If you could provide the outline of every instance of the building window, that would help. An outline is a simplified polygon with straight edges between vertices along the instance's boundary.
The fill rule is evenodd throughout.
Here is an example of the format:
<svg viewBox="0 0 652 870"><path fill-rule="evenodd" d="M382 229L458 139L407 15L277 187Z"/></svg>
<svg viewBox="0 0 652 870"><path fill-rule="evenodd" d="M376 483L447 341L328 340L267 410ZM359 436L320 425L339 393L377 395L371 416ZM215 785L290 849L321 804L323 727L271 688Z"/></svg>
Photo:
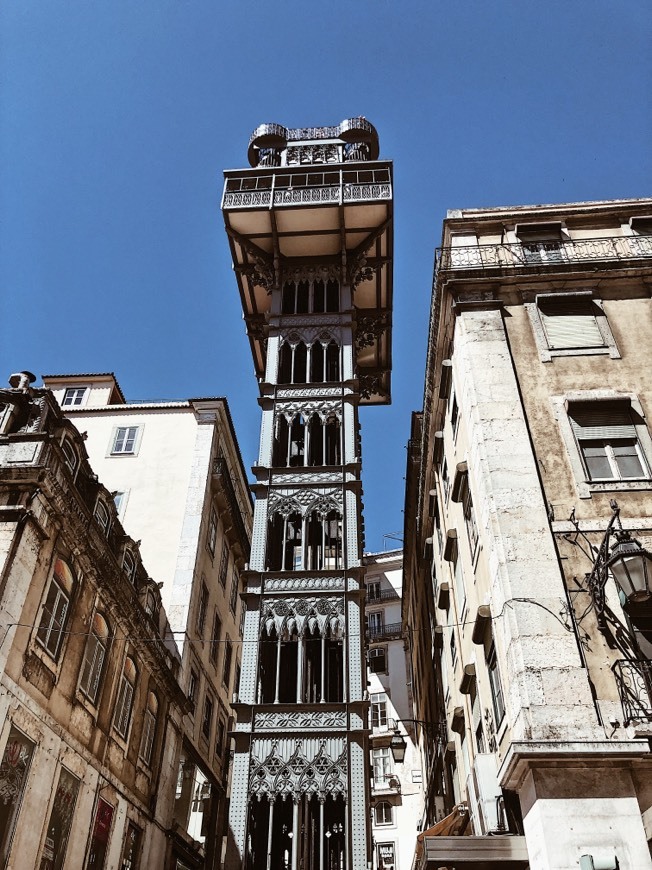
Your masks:
<svg viewBox="0 0 652 870"><path fill-rule="evenodd" d="M239 588L239 577L237 571L234 569L233 571L231 584L230 597L230 608L231 612L235 617L236 611L238 598Z"/></svg>
<svg viewBox="0 0 652 870"><path fill-rule="evenodd" d="M67 564L61 558L55 561L54 569L43 608L40 622L36 637L38 641L53 659L57 659L61 648L69 613L69 607L73 586L73 575Z"/></svg>
<svg viewBox="0 0 652 870"><path fill-rule="evenodd" d="M126 492L122 491L117 491L113 493L113 500L115 507L117 515L120 516L126 502Z"/></svg>
<svg viewBox="0 0 652 870"><path fill-rule="evenodd" d="M516 235L521 243L525 262L529 264L541 264L559 262L565 259L563 244L562 225L558 222L553 223L523 224L516 226Z"/></svg>
<svg viewBox="0 0 652 870"><path fill-rule="evenodd" d="M549 348L555 350L581 348L604 347L605 341L598 324L596 307L591 296L555 296L537 297L537 304Z"/></svg>
<svg viewBox="0 0 652 870"><path fill-rule="evenodd" d="M225 651L222 678L222 682L228 693L230 688L231 668L233 649L231 641L227 635L225 642Z"/></svg>
<svg viewBox="0 0 652 870"><path fill-rule="evenodd" d="M217 723L215 747L215 754L221 759L223 756L226 733L226 723L223 717L221 715Z"/></svg>
<svg viewBox="0 0 652 870"><path fill-rule="evenodd" d="M126 657L117 698L113 720L113 727L123 739L126 739L129 728L134 696L137 673L136 667L132 658Z"/></svg>
<svg viewBox="0 0 652 870"><path fill-rule="evenodd" d="M219 572L219 580L222 587L226 588L226 581L228 572L229 556L228 544L225 540L222 545L222 549Z"/></svg>
<svg viewBox="0 0 652 870"><path fill-rule="evenodd" d="M379 729L380 728L387 728L387 695L384 693L373 693L371 696L371 727Z"/></svg>
<svg viewBox="0 0 652 870"><path fill-rule="evenodd" d="M122 454L134 455L136 451L136 444L140 427L130 426L132 427L116 427L113 439L111 451L111 455Z"/></svg>
<svg viewBox="0 0 652 870"><path fill-rule="evenodd" d="M447 502L449 494L450 488L450 480L448 471L448 467L446 459L444 459L441 468L440 474L442 490L444 498L444 502Z"/></svg>
<svg viewBox="0 0 652 870"><path fill-rule="evenodd" d="M130 582L134 585L137 563L136 558L133 553L129 548L125 548L123 555L122 566L123 570L126 574Z"/></svg>
<svg viewBox="0 0 652 870"><path fill-rule="evenodd" d="M158 701L156 696L153 692L149 692L147 706L144 717L143 726L139 756L144 763L149 765L151 760L153 747L156 731L158 707Z"/></svg>
<svg viewBox="0 0 652 870"><path fill-rule="evenodd" d="M141 842L142 838L142 831L131 822L129 822L125 839L122 858L120 866L120 870L137 870L139 862Z"/></svg>
<svg viewBox="0 0 652 870"><path fill-rule="evenodd" d="M64 866L69 835L73 819L75 807L80 785L80 780L65 768L61 767L58 783L46 828L47 833L41 854L40 868L52 868L58 870Z"/></svg>
<svg viewBox="0 0 652 870"><path fill-rule="evenodd" d="M457 651L455 631L451 628L450 643L450 650L451 666L454 671L457 663Z"/></svg>
<svg viewBox="0 0 652 870"><path fill-rule="evenodd" d="M203 636L208 606L208 601L209 593L204 581L203 583L202 581L197 614L197 622L196 624L198 636L201 638ZM205 579L202 574L202 580L206 580Z"/></svg>
<svg viewBox="0 0 652 870"><path fill-rule="evenodd" d="M213 712L214 704L212 698L207 694L204 701L204 706L201 730L204 737L209 741L210 737L212 725Z"/></svg>
<svg viewBox="0 0 652 870"><path fill-rule="evenodd" d="M88 387L78 387L76 388L68 388L65 390L62 402L62 407L78 407L84 404L85 399Z"/></svg>
<svg viewBox="0 0 652 870"><path fill-rule="evenodd" d="M384 610L370 611L367 616L368 633L371 638L375 636L381 636L383 632L384 622Z"/></svg>
<svg viewBox="0 0 652 870"><path fill-rule="evenodd" d="M387 780L392 772L392 764L389 746L372 749L373 775L374 782L378 788L386 785Z"/></svg>
<svg viewBox="0 0 652 870"><path fill-rule="evenodd" d="M6 861L21 805L35 744L12 725L9 734L0 766L0 788L3 796L2 809L0 813L0 854Z"/></svg>
<svg viewBox="0 0 652 870"><path fill-rule="evenodd" d="M78 462L78 458L74 447L68 439L64 439L61 445L62 452L64 457L64 462L70 473L74 475Z"/></svg>
<svg viewBox="0 0 652 870"><path fill-rule="evenodd" d="M91 630L86 645L82 667L79 687L81 692L94 704L96 702L110 635L108 623L100 613L96 613L93 619Z"/></svg>
<svg viewBox="0 0 652 870"><path fill-rule="evenodd" d="M462 504L463 515L465 523L471 556L472 561L475 555L478 543L478 532L474 508L470 490L467 463L463 462L458 464L454 481L451 493L452 500Z"/></svg>
<svg viewBox="0 0 652 870"><path fill-rule="evenodd" d="M385 647L372 647L369 651L368 657L369 663L369 668L372 673L387 673L387 651Z"/></svg>
<svg viewBox="0 0 652 870"><path fill-rule="evenodd" d="M110 524L110 515L107 507L102 500L97 500L95 508L94 515L104 535L108 535Z"/></svg>
<svg viewBox="0 0 652 870"><path fill-rule="evenodd" d="M188 700L190 701L192 708L193 713L196 705L198 691L199 679L197 671L193 668L191 668L189 677L188 688Z"/></svg>
<svg viewBox="0 0 652 870"><path fill-rule="evenodd" d="M244 633L245 622L246 616L246 605L244 600L242 600L240 612L239 628L238 631L240 637L242 640Z"/></svg>
<svg viewBox="0 0 652 870"><path fill-rule="evenodd" d="M217 612L217 610L214 616L211 641L209 653L209 658L214 665L217 665L221 630L222 624Z"/></svg>
<svg viewBox="0 0 652 870"><path fill-rule="evenodd" d="M383 825L391 825L393 822L393 807L389 802L385 801L377 802L374 809L374 824L378 826Z"/></svg>
<svg viewBox="0 0 652 870"><path fill-rule="evenodd" d="M503 719L505 712L504 699L497 659L495 645L492 643L486 660L488 671L495 721L495 726L497 730Z"/></svg>
<svg viewBox="0 0 652 870"><path fill-rule="evenodd" d="M457 400L455 394L453 394L451 400L450 420L453 436L454 439L457 434L459 419L459 410Z"/></svg>
<svg viewBox="0 0 652 870"><path fill-rule="evenodd" d="M366 584L366 596L368 601L376 601L381 599L381 586L380 581L374 581Z"/></svg>
<svg viewBox="0 0 652 870"><path fill-rule="evenodd" d="M574 402L569 405L568 413L572 429L578 444L588 480L593 482L649 479L650 474L638 436L636 421L629 401L593 401L591 402Z"/></svg>
<svg viewBox="0 0 652 870"><path fill-rule="evenodd" d="M214 557L216 544L218 519L217 521L217 515L213 507L211 508L209 516L209 522L207 538L207 546L212 556Z"/></svg>
<svg viewBox="0 0 652 870"><path fill-rule="evenodd" d="M235 670L234 685L234 692L237 696L239 692L240 681L241 675L241 666L240 662L236 660Z"/></svg>
<svg viewBox="0 0 652 870"><path fill-rule="evenodd" d="M394 870L395 866L395 847L394 843L381 843L377 845L378 855L378 866L379 870Z"/></svg>
<svg viewBox="0 0 652 870"><path fill-rule="evenodd" d="M569 293L541 294L537 295L534 302L526 302L525 307L529 316L540 357L543 362L549 362L555 356L607 354L613 358L620 357L616 344L601 302L591 290Z"/></svg>

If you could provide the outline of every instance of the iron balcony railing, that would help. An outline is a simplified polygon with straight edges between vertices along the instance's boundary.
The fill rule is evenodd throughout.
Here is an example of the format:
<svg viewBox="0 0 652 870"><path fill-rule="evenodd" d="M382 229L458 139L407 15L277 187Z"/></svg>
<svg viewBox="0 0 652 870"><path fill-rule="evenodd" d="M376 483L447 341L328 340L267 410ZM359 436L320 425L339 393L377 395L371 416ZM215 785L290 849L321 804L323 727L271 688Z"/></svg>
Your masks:
<svg viewBox="0 0 652 870"><path fill-rule="evenodd" d="M370 640L376 640L379 638L400 637L402 633L402 625L399 621L398 623L391 623L384 625L380 625L370 626L367 632Z"/></svg>
<svg viewBox="0 0 652 870"><path fill-rule="evenodd" d="M435 255L436 271L464 269L489 269L541 267L551 268L587 262L618 261L645 258L652 258L652 236L612 236L604 238L489 244L479 244L468 246L438 248Z"/></svg>
<svg viewBox="0 0 652 870"><path fill-rule="evenodd" d="M395 589L384 589L377 591L368 591L366 595L366 603L371 603L384 600L398 599L399 596Z"/></svg>
<svg viewBox="0 0 652 870"><path fill-rule="evenodd" d="M242 175L227 178L222 201L222 209L266 208L300 205L337 204L365 201L392 200L391 177L387 168L351 170L326 169L322 171L300 171Z"/></svg>
<svg viewBox="0 0 652 870"><path fill-rule="evenodd" d="M646 722L652 722L652 662L648 661L618 660L613 666L613 670L616 680L624 715L624 725Z"/></svg>

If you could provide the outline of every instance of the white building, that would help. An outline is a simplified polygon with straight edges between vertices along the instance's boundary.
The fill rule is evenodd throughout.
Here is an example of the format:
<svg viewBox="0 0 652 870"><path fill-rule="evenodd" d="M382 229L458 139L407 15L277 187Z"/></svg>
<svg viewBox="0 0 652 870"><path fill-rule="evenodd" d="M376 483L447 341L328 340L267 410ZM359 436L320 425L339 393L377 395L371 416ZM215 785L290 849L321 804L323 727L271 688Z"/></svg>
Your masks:
<svg viewBox="0 0 652 870"><path fill-rule="evenodd" d="M113 374L44 376L65 413L86 436L85 446L96 474L114 494L119 517L126 531L140 542L140 553L132 552L130 558L143 560L158 586L182 660L180 682L194 709L184 720L175 813L178 826L172 867L217 867L221 859L224 816L226 807L231 703L238 686L241 655L241 630L240 573L248 559L252 512L248 487L226 399L214 398L127 404Z"/></svg>
<svg viewBox="0 0 652 870"><path fill-rule="evenodd" d="M415 723L413 719L411 684L401 621L401 608L403 557L402 550L364 555L365 568L368 680L368 688L371 705L370 714L372 773L372 835L374 847L373 870L409 870L412 865L416 839L423 810L422 770L420 753L415 738ZM389 742L396 733L402 734L406 744L404 760L400 763L393 758Z"/></svg>

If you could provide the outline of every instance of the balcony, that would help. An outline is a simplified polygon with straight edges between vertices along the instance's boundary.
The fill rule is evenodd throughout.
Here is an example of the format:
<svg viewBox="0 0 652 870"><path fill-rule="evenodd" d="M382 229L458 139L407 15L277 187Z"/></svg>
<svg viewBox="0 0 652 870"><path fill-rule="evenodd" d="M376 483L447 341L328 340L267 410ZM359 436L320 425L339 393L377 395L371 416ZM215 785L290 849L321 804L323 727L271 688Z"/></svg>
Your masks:
<svg viewBox="0 0 652 870"><path fill-rule="evenodd" d="M391 623L384 625L375 625L368 628L367 633L369 640L375 642L382 639L396 639L402 637L402 623L398 622L399 623Z"/></svg>
<svg viewBox="0 0 652 870"><path fill-rule="evenodd" d="M237 542L240 546L244 560L248 562L250 551L250 541L228 467L225 459L221 457L216 459L213 468L213 477L218 485L218 498L221 494L226 515L231 521L231 528L235 534Z"/></svg>
<svg viewBox="0 0 652 870"><path fill-rule="evenodd" d="M613 665L613 669L623 709L625 726L636 725L644 723L652 723L652 661L642 661L619 660Z"/></svg>
<svg viewBox="0 0 652 870"><path fill-rule="evenodd" d="M652 236L609 236L611 237L572 240L505 243L438 248L435 255L435 271L480 270L485 271L510 269L545 271L588 264L610 263L643 259L652 260Z"/></svg>
<svg viewBox="0 0 652 870"><path fill-rule="evenodd" d="M321 205L325 204L340 205L349 203L392 200L392 187L389 169L384 167L371 169L333 169L321 171L290 172L280 169L274 173L231 175L227 177L222 203L222 209L255 209L302 205Z"/></svg>
<svg viewBox="0 0 652 870"><path fill-rule="evenodd" d="M397 600L399 596L395 589L391 588L392 589L386 589L375 591L368 591L365 600L367 604L372 604L379 601L393 600Z"/></svg>

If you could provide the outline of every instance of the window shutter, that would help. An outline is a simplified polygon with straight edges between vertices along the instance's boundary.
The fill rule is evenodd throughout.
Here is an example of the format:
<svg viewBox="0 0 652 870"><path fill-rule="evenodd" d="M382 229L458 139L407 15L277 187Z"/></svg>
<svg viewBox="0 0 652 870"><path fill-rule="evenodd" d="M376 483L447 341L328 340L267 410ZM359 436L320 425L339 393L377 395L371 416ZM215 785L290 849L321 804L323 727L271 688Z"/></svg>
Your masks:
<svg viewBox="0 0 652 870"><path fill-rule="evenodd" d="M576 299L572 300L553 300L539 301L538 306L550 349L566 349L586 347L599 347L604 346L604 339L599 329L595 314L594 303L589 299Z"/></svg>
<svg viewBox="0 0 652 870"><path fill-rule="evenodd" d="M568 413L575 436L579 439L588 440L629 438L634 440L637 436L636 429L631 416L631 407L629 401L596 401L587 403L575 403L570 406Z"/></svg>

